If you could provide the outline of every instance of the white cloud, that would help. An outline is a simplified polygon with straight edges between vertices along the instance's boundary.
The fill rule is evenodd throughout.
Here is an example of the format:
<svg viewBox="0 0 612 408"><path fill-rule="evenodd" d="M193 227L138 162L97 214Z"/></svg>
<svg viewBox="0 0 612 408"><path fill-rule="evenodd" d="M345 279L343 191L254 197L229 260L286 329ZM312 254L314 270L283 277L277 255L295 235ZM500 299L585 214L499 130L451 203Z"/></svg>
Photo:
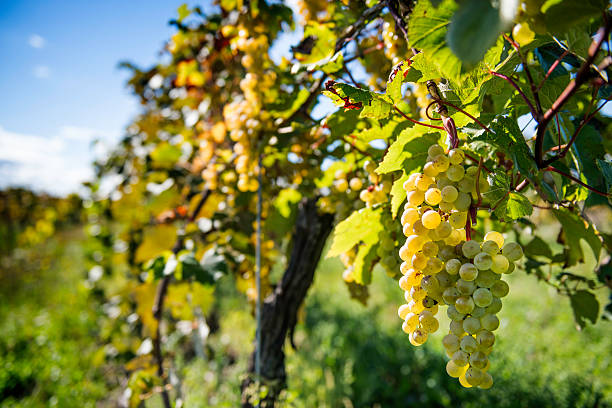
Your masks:
<svg viewBox="0 0 612 408"><path fill-rule="evenodd" d="M8 131L0 126L0 188L11 186L22 186L58 194L64 194L78 191L81 183L93 177L93 169L91 164L95 157L92 141L99 138L111 141L117 140L116 136L104 131L97 131L93 129L70 126L61 127L57 133L50 137L45 137Z"/></svg>
<svg viewBox="0 0 612 408"><path fill-rule="evenodd" d="M28 44L32 47L38 49L39 49L43 48L46 44L46 40L41 36L37 34L33 34L29 37L28 42Z"/></svg>
<svg viewBox="0 0 612 408"><path fill-rule="evenodd" d="M39 65L34 68L33 73L36 78L44 79L49 77L50 73L49 67L44 65Z"/></svg>

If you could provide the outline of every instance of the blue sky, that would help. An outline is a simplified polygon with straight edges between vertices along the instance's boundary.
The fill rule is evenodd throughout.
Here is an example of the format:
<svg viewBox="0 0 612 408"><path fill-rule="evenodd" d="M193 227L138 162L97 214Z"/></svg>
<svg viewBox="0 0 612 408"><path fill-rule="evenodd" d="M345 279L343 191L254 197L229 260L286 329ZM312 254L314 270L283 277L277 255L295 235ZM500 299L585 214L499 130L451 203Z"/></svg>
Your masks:
<svg viewBox="0 0 612 408"><path fill-rule="evenodd" d="M173 33L173 28L167 24L184 0L115 0L95 1L69 0L45 1L41 0L19 1L3 0L0 9L0 52L3 57L0 66L0 91L2 95L0 114L0 187L18 184L63 194L77 189L78 183L91 175L90 163L93 157L91 142L94 138L100 138L111 144L118 139L127 123L138 111L138 104L125 87L127 73L117 68L118 62L128 59L139 65L147 66L157 61L165 40ZM197 2L186 2L191 6Z"/></svg>

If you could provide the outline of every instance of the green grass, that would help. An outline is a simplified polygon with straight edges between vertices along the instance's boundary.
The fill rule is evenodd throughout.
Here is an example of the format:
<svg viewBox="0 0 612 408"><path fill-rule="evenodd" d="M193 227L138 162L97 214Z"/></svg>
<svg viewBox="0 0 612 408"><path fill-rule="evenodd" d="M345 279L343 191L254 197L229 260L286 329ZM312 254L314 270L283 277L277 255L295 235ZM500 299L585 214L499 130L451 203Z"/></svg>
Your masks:
<svg viewBox="0 0 612 408"><path fill-rule="evenodd" d="M441 318L441 330L430 338L425 346L417 348L410 345L395 311L404 298L395 281L376 269L369 305L365 307L350 299L341 277L341 268L338 260L325 260L318 269L314 286L310 291L295 336L297 351L292 350L287 343L287 366L289 386L282 406L301 407L403 407L416 405L428 407L610 407L612 401L612 323L604 320L581 331L575 329L569 301L520 271L509 277L511 291L500 314L501 324L492 358L491 372L496 383L490 391L464 389L445 373L446 358L440 342L449 321ZM81 236L56 237L12 269L12 278L5 270L1 276L0 321L0 406L31 407L53 406L64 407L116 406L117 397L122 391L120 366L111 367L117 375L113 382L98 369L101 348L96 344L99 333L99 308L83 281L85 270ZM255 327L249 306L233 286L231 278L221 280L216 292L219 329L206 339L205 358L197 358L188 339L172 340L165 350L172 353L174 364L181 379L181 393L185 407L234 407L240 404L239 386L251 350ZM159 397L155 396L146 402L147 407L160 407Z"/></svg>

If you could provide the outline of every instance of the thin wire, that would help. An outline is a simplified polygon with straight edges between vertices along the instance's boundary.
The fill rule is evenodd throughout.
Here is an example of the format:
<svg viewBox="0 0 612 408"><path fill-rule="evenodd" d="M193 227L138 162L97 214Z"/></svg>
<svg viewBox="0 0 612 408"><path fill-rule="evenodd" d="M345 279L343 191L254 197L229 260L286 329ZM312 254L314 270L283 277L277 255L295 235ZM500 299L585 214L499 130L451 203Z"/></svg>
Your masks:
<svg viewBox="0 0 612 408"><path fill-rule="evenodd" d="M261 378L261 224L262 202L262 158L260 153L258 157L258 177L257 204L256 227L256 311L256 343L255 366L256 379L259 385ZM257 407L259 407L259 397L258 399Z"/></svg>

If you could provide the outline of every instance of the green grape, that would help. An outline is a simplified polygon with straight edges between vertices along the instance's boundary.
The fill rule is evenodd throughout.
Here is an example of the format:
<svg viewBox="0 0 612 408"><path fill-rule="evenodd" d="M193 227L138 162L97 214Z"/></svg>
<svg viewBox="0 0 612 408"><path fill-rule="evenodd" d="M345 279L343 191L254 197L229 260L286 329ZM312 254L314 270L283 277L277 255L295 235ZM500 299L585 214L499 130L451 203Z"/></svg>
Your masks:
<svg viewBox="0 0 612 408"><path fill-rule="evenodd" d="M422 191L418 190L414 190L407 193L407 200L410 205L416 207L420 205L424 202L424 194ZM364 190L361 192L366 191L368 190Z"/></svg>
<svg viewBox="0 0 612 408"><path fill-rule="evenodd" d="M478 274L478 270L474 264L470 263L466 263L461 266L459 270L459 274L461 278L462 279L466 281L472 281L476 278ZM468 242L472 242L474 241L470 241Z"/></svg>
<svg viewBox="0 0 612 408"><path fill-rule="evenodd" d="M472 200L470 195L466 193L460 191L457 198L454 203L455 206L458 211L464 212L468 210L471 204Z"/></svg>
<svg viewBox="0 0 612 408"><path fill-rule="evenodd" d="M515 262L519 260L519 259L523 257L523 251L521 247L518 243L514 242L510 242L503 246L502 251L502 255L506 257L510 262Z"/></svg>
<svg viewBox="0 0 612 408"><path fill-rule="evenodd" d="M476 267L479 270L487 270L491 268L493 261L493 259L491 255L485 252L480 252L474 257L474 261L473 262Z"/></svg>
<svg viewBox="0 0 612 408"><path fill-rule="evenodd" d="M459 337L453 334L448 334L442 339L442 343L444 347L447 351L456 352L460 347L460 341Z"/></svg>
<svg viewBox="0 0 612 408"><path fill-rule="evenodd" d="M435 229L435 231L439 238L442 239L446 238L452 233L453 227L446 221L441 221L441 223Z"/></svg>
<svg viewBox="0 0 612 408"><path fill-rule="evenodd" d="M484 376L482 371L474 367L469 367L465 374L466 381L472 386L477 386L481 383L482 383Z"/></svg>
<svg viewBox="0 0 612 408"><path fill-rule="evenodd" d="M454 305L455 302L457 298L461 295L455 287L450 287L446 289L445 289L442 296L445 303L449 305Z"/></svg>
<svg viewBox="0 0 612 408"><path fill-rule="evenodd" d="M461 149L457 148L450 150L448 155L450 160L451 164L455 165L459 165L463 163L465 159L465 154Z"/></svg>
<svg viewBox="0 0 612 408"><path fill-rule="evenodd" d="M446 270L442 270L437 273L436 277L439 283L439 285L441 289L446 288L452 285L454 285L455 280L450 276Z"/></svg>
<svg viewBox="0 0 612 408"><path fill-rule="evenodd" d="M426 163L423 169L423 173L428 176L431 177L436 177L439 173L432 162L427 162L429 163Z"/></svg>
<svg viewBox="0 0 612 408"><path fill-rule="evenodd" d="M422 328L428 334L436 332L439 328L439 323L437 319L429 312L425 314L427 311L423 311L420 316L419 320Z"/></svg>
<svg viewBox="0 0 612 408"><path fill-rule="evenodd" d="M442 199L441 191L437 188L429 188L425 193L425 202L426 202L431 205L438 205Z"/></svg>
<svg viewBox="0 0 612 408"><path fill-rule="evenodd" d="M450 165L446 172L446 174L449 180L456 182L460 181L464 176L465 175L465 171L462 165Z"/></svg>
<svg viewBox="0 0 612 408"><path fill-rule="evenodd" d="M469 296L460 296L455 302L455 307L458 312L462 314L467 314L471 313L475 306L473 299Z"/></svg>
<svg viewBox="0 0 612 408"><path fill-rule="evenodd" d="M472 353L476 351L478 347L478 345L475 338L471 336L467 335L467 336L462 337L460 341L460 346L461 350L467 353Z"/></svg>
<svg viewBox="0 0 612 408"><path fill-rule="evenodd" d="M439 226L441 222L441 218L439 213L435 211L426 211L428 212L424 213L421 219L422 224L428 229L433 229Z"/></svg>
<svg viewBox="0 0 612 408"><path fill-rule="evenodd" d="M456 320L452 320L449 324L449 328L450 332L459 338L461 338L465 333L465 332L462 325L462 321Z"/></svg>
<svg viewBox="0 0 612 408"><path fill-rule="evenodd" d="M492 331L496 330L499 326L499 320L496 315L492 314L486 314L480 319L481 321L481 325L485 330Z"/></svg>
<svg viewBox="0 0 612 408"><path fill-rule="evenodd" d="M357 177L354 177L350 179L349 184L350 189L354 191L360 190L363 186L363 183L361 179Z"/></svg>
<svg viewBox="0 0 612 408"><path fill-rule="evenodd" d="M500 299L496 297L493 297L491 304L485 308L486 312L489 314L495 314L499 312L502 308L502 303Z"/></svg>
<svg viewBox="0 0 612 408"><path fill-rule="evenodd" d="M479 307L486 307L490 305L492 300L493 296L489 290L485 288L479 288L474 291L474 292L472 296L474 300L474 303Z"/></svg>
<svg viewBox="0 0 612 408"><path fill-rule="evenodd" d="M364 170L368 173L373 173L375 170L377 166L375 162L368 160L367 159L364 163Z"/></svg>
<svg viewBox="0 0 612 408"><path fill-rule="evenodd" d="M452 320L461 321L465 318L465 314L459 312L454 305L449 305L447 309L447 314L448 318Z"/></svg>
<svg viewBox="0 0 612 408"><path fill-rule="evenodd" d="M461 261L457 259L451 259L446 262L446 263L445 267L447 272L452 275L457 275L459 272L460 268L462 265Z"/></svg>
<svg viewBox="0 0 612 408"><path fill-rule="evenodd" d="M483 372L483 377L481 383L479 384L479 388L484 389L490 389L493 385L493 379L491 375L487 372Z"/></svg>
<svg viewBox="0 0 612 408"><path fill-rule="evenodd" d="M461 249L462 254L467 258L470 259L474 258L480 251L481 250L480 245L477 241L471 240L472 241L467 241L462 244Z"/></svg>
<svg viewBox="0 0 612 408"><path fill-rule="evenodd" d="M480 330L476 336L477 343L478 343L480 348L485 348L483 349L489 348L494 345L495 340L495 336L491 331L485 330Z"/></svg>
<svg viewBox="0 0 612 408"><path fill-rule="evenodd" d="M435 159L437 156L442 155L444 154L444 150L443 147L437 144L432 144L428 149L428 156Z"/></svg>
<svg viewBox="0 0 612 408"><path fill-rule="evenodd" d="M490 269L494 272L499 274L503 273L507 271L509 267L509 262L507 258L503 255L499 254L498 255L494 255L492 258L492 264Z"/></svg>
<svg viewBox="0 0 612 408"><path fill-rule="evenodd" d="M425 243L424 242L422 249L423 254L429 257L434 257L438 254L439 250L438 246L435 242L429 241Z"/></svg>
<svg viewBox="0 0 612 408"><path fill-rule="evenodd" d="M458 197L458 193L459 193L455 187L451 185L447 185L440 190L441 192L441 199L443 202L450 203L454 203Z"/></svg>
<svg viewBox="0 0 612 408"><path fill-rule="evenodd" d="M470 365L479 369L483 369L487 364L488 360L487 356L482 352L481 351L477 351L475 352L470 354L469 361Z"/></svg>
<svg viewBox="0 0 612 408"><path fill-rule="evenodd" d="M494 241L488 240L490 241L485 241L482 245L482 251L489 254L490 255L494 255L498 254L500 249L496 242Z"/></svg>
<svg viewBox="0 0 612 408"><path fill-rule="evenodd" d="M412 235L407 238L407 239L404 245L407 247L409 252L414 253L415 253L421 249L425 242L424 238L418 235Z"/></svg>
<svg viewBox="0 0 612 408"><path fill-rule="evenodd" d="M461 349L457 351L452 355L452 359L451 362L452 360L456 366L462 367L467 366L467 365L469 361L469 354L462 349ZM471 336L466 336L461 339L470 337ZM461 345L461 340L460 343Z"/></svg>
<svg viewBox="0 0 612 408"><path fill-rule="evenodd" d="M448 214L452 213L455 208L454 203L452 203L441 201L438 205L440 210Z"/></svg>
<svg viewBox="0 0 612 408"><path fill-rule="evenodd" d="M450 186L454 183L446 177L445 173L440 173L436 178L436 185L438 189L443 190L445 187Z"/></svg>
<svg viewBox="0 0 612 408"><path fill-rule="evenodd" d="M403 211L400 221L402 225L411 224L412 224L419 219L420 219L420 216L415 208L409 208Z"/></svg>
<svg viewBox="0 0 612 408"><path fill-rule="evenodd" d="M447 362L446 367L446 371L449 376L455 378L457 378L462 375L465 371L464 367L461 367L457 365L456 364L453 360L451 360Z"/></svg>
<svg viewBox="0 0 612 408"><path fill-rule="evenodd" d="M498 298L501 298L506 296L509 292L509 288L508 284L504 281L502 280L498 280L500 281L496 281L490 289L492 295Z"/></svg>
<svg viewBox="0 0 612 408"><path fill-rule="evenodd" d="M466 332L472 335L477 333L481 328L480 320L476 318L471 316L467 316L463 322L463 327Z"/></svg>
<svg viewBox="0 0 612 408"><path fill-rule="evenodd" d="M474 192L475 192L475 181L473 178L465 176L463 179L459 181L457 186L460 192L462 192L468 194Z"/></svg>
<svg viewBox="0 0 612 408"><path fill-rule="evenodd" d="M463 211L457 211L459 212L454 212L450 214L449 219L449 221L452 227L457 229L465 226L467 221L467 212Z"/></svg>
<svg viewBox="0 0 612 408"><path fill-rule="evenodd" d="M410 290L410 295L413 300L418 301L423 300L427 294L427 293L422 287L418 286L413 286Z"/></svg>
<svg viewBox="0 0 612 408"><path fill-rule="evenodd" d="M423 174L419 174L416 179L415 181L415 185L417 189L418 190L424 193L424 192L428 190L430 185L433 183L433 179L430 177Z"/></svg>
<svg viewBox="0 0 612 408"><path fill-rule="evenodd" d="M412 256L411 261L413 267L417 269L422 270L427 266L427 263L429 258L425 256L422 252L417 252Z"/></svg>
<svg viewBox="0 0 612 408"><path fill-rule="evenodd" d="M529 25L525 24L526 23L522 23L514 26L512 32L514 40L522 47L527 45L533 41L535 37L535 33L530 29Z"/></svg>
<svg viewBox="0 0 612 408"><path fill-rule="evenodd" d="M515 264L513 263L509 263L509 266L507 271L503 273L508 274L512 274L514 272L515 268Z"/></svg>
<svg viewBox="0 0 612 408"><path fill-rule="evenodd" d="M431 312L430 308L431 309L438 305L436 305L436 300L431 297L427 296L422 300L422 304L425 309L425 310L429 310Z"/></svg>
<svg viewBox="0 0 612 408"><path fill-rule="evenodd" d="M405 320L409 312L409 306L406 304L402 304L398 309L398 315L400 319Z"/></svg>
<svg viewBox="0 0 612 408"><path fill-rule="evenodd" d="M450 259L455 257L455 255L454 248L448 245L439 245L440 250L438 256L442 261L447 261Z"/></svg>
<svg viewBox="0 0 612 408"><path fill-rule="evenodd" d="M475 281L475 282L479 287L484 288L489 288L498 280L500 276L489 270L484 270L486 271L480 271Z"/></svg>
<svg viewBox="0 0 612 408"><path fill-rule="evenodd" d="M417 329L410 333L409 339L412 345L419 346L423 344L427 341L428 334L424 331L419 329Z"/></svg>
<svg viewBox="0 0 612 408"><path fill-rule="evenodd" d="M439 288L439 283L436 277L432 275L426 275L428 276L424 276L421 282L421 286L426 292L430 292L435 290Z"/></svg>
<svg viewBox="0 0 612 408"><path fill-rule="evenodd" d="M477 306L476 305L470 314L472 317L479 318L483 316L486 312L485 308Z"/></svg>
<svg viewBox="0 0 612 408"><path fill-rule="evenodd" d="M468 296L472 294L475 290L476 289L476 285L474 281L466 281L463 279L459 279L456 283L456 287L459 292L460 293L465 296Z"/></svg>
<svg viewBox="0 0 612 408"><path fill-rule="evenodd" d="M449 169L450 161L448 157L444 155L439 155L433 160L433 164L436 169L440 172L445 172Z"/></svg>
<svg viewBox="0 0 612 408"><path fill-rule="evenodd" d="M442 262L442 261L437 258L429 258L426 265L423 269L423 271L429 274L435 274L441 271L444 266Z"/></svg>
<svg viewBox="0 0 612 408"><path fill-rule="evenodd" d="M503 247L504 241L503 235L498 232L494 231L490 231L485 235L484 240L485 241L491 240L497 243L498 247L501 248Z"/></svg>

